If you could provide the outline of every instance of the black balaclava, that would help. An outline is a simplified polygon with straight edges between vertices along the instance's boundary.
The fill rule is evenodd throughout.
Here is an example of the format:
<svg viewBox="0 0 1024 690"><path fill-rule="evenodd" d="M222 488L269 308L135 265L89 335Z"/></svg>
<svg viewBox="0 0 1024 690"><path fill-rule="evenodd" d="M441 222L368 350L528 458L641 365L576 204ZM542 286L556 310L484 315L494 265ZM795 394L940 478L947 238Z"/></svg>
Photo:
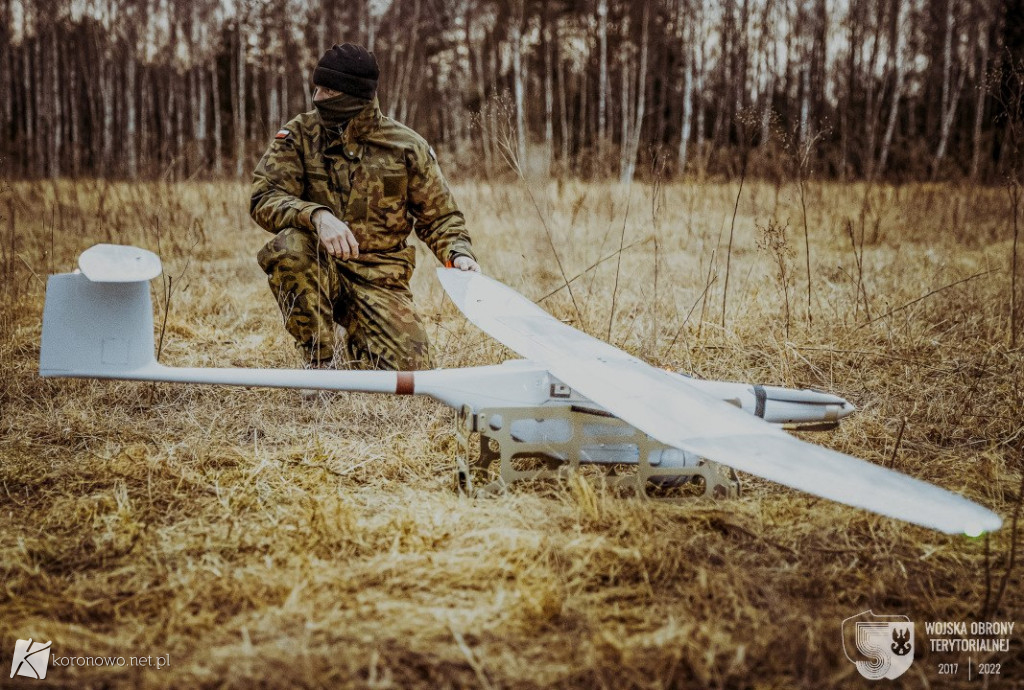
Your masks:
<svg viewBox="0 0 1024 690"><path fill-rule="evenodd" d="M342 93L336 96L314 102L314 105L319 113L322 120L328 127L343 127L370 103L370 99L359 98L346 93Z"/></svg>

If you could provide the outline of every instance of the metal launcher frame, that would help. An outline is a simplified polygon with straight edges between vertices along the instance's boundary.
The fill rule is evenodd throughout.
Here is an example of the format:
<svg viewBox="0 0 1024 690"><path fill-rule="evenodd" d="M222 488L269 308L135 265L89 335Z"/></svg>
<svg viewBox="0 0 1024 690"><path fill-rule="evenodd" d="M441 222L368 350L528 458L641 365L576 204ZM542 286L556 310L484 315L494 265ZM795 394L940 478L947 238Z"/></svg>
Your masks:
<svg viewBox="0 0 1024 690"><path fill-rule="evenodd" d="M678 501L696 497L733 498L740 496L740 481L732 468L687 454L664 444L606 412L577 405L497 407L475 410L464 404L458 411L457 431L461 452L456 459L455 483L460 493L470 496L489 496L505 493L512 484L523 481L561 479L579 470L582 464L604 469L603 478L607 486L635 491L639 497ZM544 424L554 427L554 432L528 440L526 434L516 432L519 425L536 428ZM678 461L670 464L663 459L668 454Z"/></svg>

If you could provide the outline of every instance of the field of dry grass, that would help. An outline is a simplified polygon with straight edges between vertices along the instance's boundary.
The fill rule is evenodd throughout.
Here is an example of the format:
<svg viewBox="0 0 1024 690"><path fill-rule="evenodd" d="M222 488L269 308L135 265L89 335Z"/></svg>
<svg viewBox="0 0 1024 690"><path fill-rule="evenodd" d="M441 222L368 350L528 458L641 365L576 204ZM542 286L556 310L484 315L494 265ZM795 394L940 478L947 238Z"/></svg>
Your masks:
<svg viewBox="0 0 1024 690"><path fill-rule="evenodd" d="M1011 524L1024 468L1024 352L1009 345L1010 231L1004 190L920 185L900 188L811 183L806 191L810 293L799 190L746 183L728 251L736 186L710 183L624 189L604 185L457 186L485 271L537 300L560 317L653 363L704 377L821 388L845 396L861 410L839 430L813 439L959 492L1001 513L1007 525L988 540L947 536L820 500L746 476L740 500L676 505L610 496L594 480L579 478L491 499L461 499L453 490L454 414L429 400L347 394L306 406L294 391L39 379L37 365L45 274L71 270L79 252L96 242L134 243L161 253L172 289L161 361L173 365L291 367L299 363L253 255L269 236L248 220L246 186L233 184L14 183L0 192L0 684L15 687L644 687L779 688L870 687L843 655L839 623L862 610L907 615L918 624L916 662L896 684L905 687L968 687L965 656L927 651L923 621L1016 620L1012 652L989 656L1003 666L991 687L1024 687L1020 537L1013 567ZM441 366L498 363L510 354L462 320L435 281L430 258L423 255L413 284ZM168 656L166 668L53 668L44 682L7 678L15 639L52 640L54 656ZM166 282L153 281L158 326L166 303ZM939 662L960 662L958 677L938 675Z"/></svg>

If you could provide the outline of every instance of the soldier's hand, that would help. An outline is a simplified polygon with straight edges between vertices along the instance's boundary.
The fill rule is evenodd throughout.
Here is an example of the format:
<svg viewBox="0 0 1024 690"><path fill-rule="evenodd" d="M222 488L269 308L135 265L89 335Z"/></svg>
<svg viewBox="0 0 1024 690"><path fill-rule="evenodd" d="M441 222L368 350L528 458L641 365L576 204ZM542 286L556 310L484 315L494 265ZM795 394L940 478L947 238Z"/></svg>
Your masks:
<svg viewBox="0 0 1024 690"><path fill-rule="evenodd" d="M462 271L470 271L480 273L481 269L478 263L471 258L463 255L460 255L455 258L452 265Z"/></svg>
<svg viewBox="0 0 1024 690"><path fill-rule="evenodd" d="M318 234L320 242L328 253L333 256L345 260L358 257L359 253L358 242L348 225L326 210L321 209L314 213L312 218Z"/></svg>

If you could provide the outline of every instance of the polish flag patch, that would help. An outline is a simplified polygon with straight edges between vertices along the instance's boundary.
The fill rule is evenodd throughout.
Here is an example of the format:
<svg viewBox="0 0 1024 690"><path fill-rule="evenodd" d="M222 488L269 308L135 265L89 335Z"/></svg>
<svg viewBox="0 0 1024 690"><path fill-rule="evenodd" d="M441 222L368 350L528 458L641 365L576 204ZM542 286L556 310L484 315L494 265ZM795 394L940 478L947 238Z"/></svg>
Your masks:
<svg viewBox="0 0 1024 690"><path fill-rule="evenodd" d="M285 129L280 129L275 136L275 139L279 140L282 139L286 139L291 134L289 130Z"/></svg>

